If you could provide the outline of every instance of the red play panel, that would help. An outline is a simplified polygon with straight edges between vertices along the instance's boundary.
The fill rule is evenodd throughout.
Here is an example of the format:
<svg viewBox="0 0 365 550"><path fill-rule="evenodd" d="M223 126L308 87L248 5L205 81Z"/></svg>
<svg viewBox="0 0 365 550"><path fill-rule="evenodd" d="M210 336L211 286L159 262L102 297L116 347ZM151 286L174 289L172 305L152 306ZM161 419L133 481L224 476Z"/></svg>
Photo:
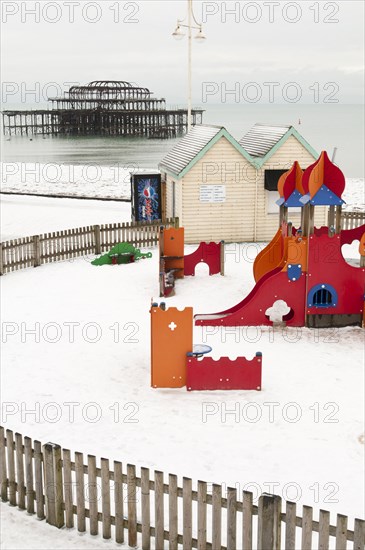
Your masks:
<svg viewBox="0 0 365 550"><path fill-rule="evenodd" d="M221 250L222 248L221 243L216 243L212 242L210 243L202 242L197 249L191 254L184 256L184 276L194 276L196 266L200 263L206 263L209 268L209 275L219 274L221 270Z"/></svg>
<svg viewBox="0 0 365 550"><path fill-rule="evenodd" d="M262 355L258 353L251 361L241 357L231 361L228 357L222 357L217 361L210 357L205 357L200 360L194 357L187 357L186 362L187 367L186 378L186 386L188 391L199 390L261 390L262 364Z"/></svg>

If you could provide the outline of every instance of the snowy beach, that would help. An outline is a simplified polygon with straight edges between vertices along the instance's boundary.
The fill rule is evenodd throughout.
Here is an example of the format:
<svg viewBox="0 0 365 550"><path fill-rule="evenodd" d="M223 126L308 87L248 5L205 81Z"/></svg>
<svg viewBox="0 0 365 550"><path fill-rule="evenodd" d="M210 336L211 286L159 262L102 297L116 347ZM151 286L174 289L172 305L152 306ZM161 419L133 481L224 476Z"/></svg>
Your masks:
<svg viewBox="0 0 365 550"><path fill-rule="evenodd" d="M263 390L259 392L206 392L188 393L184 390L154 390L150 388L149 309L151 298L158 298L158 254L154 248L152 259L120 267L95 267L90 264L93 256L13 273L2 277L3 362L2 400L9 404L2 419L5 426L36 439L56 442L67 448L218 483L225 483L258 493L272 490L287 499L357 517L363 513L362 493L353 489L363 485L363 331L359 328L317 330L261 327L220 329L199 327L194 328L194 341L212 345L214 358L224 355L252 357L257 350L263 353ZM93 222L128 221L130 214L126 204L28 197L3 197L4 235L17 235L20 225L30 235L42 229L75 226L76 220ZM193 306L196 312L224 309L238 302L254 285L252 273L253 259L263 244L245 243L226 246L226 277L208 277L204 271L177 283L176 296L168 300L170 306ZM347 247L346 255L358 259L357 246ZM71 417L70 402L77 403Z"/></svg>
<svg viewBox="0 0 365 550"><path fill-rule="evenodd" d="M365 345L364 12L365 3L352 0L329 2L271 2L191 0L44 2L1 2L0 230L1 398L0 445L0 550L117 550L365 550Z"/></svg>
<svg viewBox="0 0 365 550"><path fill-rule="evenodd" d="M51 164L6 162L0 164L1 180L1 191L7 193L32 194L74 197L117 199L130 200L130 177L135 171L140 170L137 165L129 168L118 165L114 166L107 166L91 164L75 165L49 163ZM348 178L345 192L343 196L345 201L344 210L365 211L365 201L364 178ZM148 172L147 168L143 169Z"/></svg>

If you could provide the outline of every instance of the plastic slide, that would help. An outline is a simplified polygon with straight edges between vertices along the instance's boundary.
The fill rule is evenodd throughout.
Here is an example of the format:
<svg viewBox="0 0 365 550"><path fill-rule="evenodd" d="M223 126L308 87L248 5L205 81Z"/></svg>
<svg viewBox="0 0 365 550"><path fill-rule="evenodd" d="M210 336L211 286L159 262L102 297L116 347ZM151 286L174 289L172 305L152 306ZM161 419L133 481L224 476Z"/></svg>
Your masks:
<svg viewBox="0 0 365 550"><path fill-rule="evenodd" d="M282 229L280 227L277 232L271 241L258 255L255 260L253 269L254 277L256 283L267 273L272 271L282 263L284 249L284 245L282 233Z"/></svg>
<svg viewBox="0 0 365 550"><path fill-rule="evenodd" d="M305 278L304 274L295 281L291 281L288 277L288 273L279 266L263 276L248 295L240 302L231 308L221 312L210 314L199 314L193 317L196 325L222 326L256 326L265 325L272 326L272 322L266 314L266 312L276 301L281 300L285 301L291 309L283 319L290 326L303 326L305 321L304 317L305 305Z"/></svg>

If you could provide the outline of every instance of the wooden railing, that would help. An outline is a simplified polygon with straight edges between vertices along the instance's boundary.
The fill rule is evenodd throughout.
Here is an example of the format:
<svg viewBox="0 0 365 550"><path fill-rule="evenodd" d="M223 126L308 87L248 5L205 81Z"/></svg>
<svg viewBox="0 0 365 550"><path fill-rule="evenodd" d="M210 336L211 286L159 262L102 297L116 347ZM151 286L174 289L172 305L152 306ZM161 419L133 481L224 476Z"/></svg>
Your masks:
<svg viewBox="0 0 365 550"><path fill-rule="evenodd" d="M161 222L144 223L139 221L132 223L124 223L89 226L75 229L71 229L12 240L0 243L0 275L13 271L30 267L37 267L43 264L57 261L61 261L82 256L101 254L120 242L128 242L136 247L149 247L158 245ZM169 218L163 223L164 227L178 227L179 222L178 218Z"/></svg>
<svg viewBox="0 0 365 550"><path fill-rule="evenodd" d="M344 229L352 229L360 226L364 224L365 224L365 212L361 212L351 211L352 212L343 211L341 215L341 228Z"/></svg>
<svg viewBox="0 0 365 550"><path fill-rule="evenodd" d="M337 514L337 525L330 525L330 512L320 510L318 520L314 520L312 507L303 506L302 516L298 516L296 503L286 502L284 512L280 496L265 494L261 495L257 506L253 504L253 494L244 490L240 495L236 489L199 481L195 485L191 479L184 477L181 487L175 474L166 475L159 471L151 472L146 468L141 468L138 476L136 466L115 461L111 465L107 458L101 458L99 467L95 455L88 455L85 461L82 453L76 452L73 459L70 450L48 443L44 445L20 434L0 428L0 453L1 499L57 527L77 528L80 533L89 531L91 535L99 535L99 523L103 539L114 539L117 544L127 542L130 547L141 546L143 550L150 550L152 538L156 550L176 550L182 545L185 550L196 548L200 550L251 550L255 548L262 550L307 550L312 548L344 550L348 549L363 550L365 541L365 521L355 518L353 530L349 530L347 516Z"/></svg>

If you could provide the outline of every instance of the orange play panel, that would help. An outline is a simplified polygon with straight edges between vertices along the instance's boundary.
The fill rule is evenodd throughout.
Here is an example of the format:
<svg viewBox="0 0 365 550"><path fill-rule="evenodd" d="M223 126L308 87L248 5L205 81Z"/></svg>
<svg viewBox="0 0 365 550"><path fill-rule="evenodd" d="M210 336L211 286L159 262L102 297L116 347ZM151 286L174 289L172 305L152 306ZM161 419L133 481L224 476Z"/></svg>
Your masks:
<svg viewBox="0 0 365 550"><path fill-rule="evenodd" d="M152 305L150 312L151 316L151 385L155 388L178 388L186 385L186 352L193 349L193 307L188 307L181 311L174 307L164 310L157 306Z"/></svg>
<svg viewBox="0 0 365 550"><path fill-rule="evenodd" d="M174 275L175 279L184 277L184 228L169 228L163 230L162 235L163 241L161 255L165 262L165 271L176 270Z"/></svg>
<svg viewBox="0 0 365 550"><path fill-rule="evenodd" d="M300 264L302 272L307 272L307 258L308 254L307 245L308 245L307 238L289 237L286 238L285 249L286 262L283 268L283 271L287 271L288 265L295 264Z"/></svg>

